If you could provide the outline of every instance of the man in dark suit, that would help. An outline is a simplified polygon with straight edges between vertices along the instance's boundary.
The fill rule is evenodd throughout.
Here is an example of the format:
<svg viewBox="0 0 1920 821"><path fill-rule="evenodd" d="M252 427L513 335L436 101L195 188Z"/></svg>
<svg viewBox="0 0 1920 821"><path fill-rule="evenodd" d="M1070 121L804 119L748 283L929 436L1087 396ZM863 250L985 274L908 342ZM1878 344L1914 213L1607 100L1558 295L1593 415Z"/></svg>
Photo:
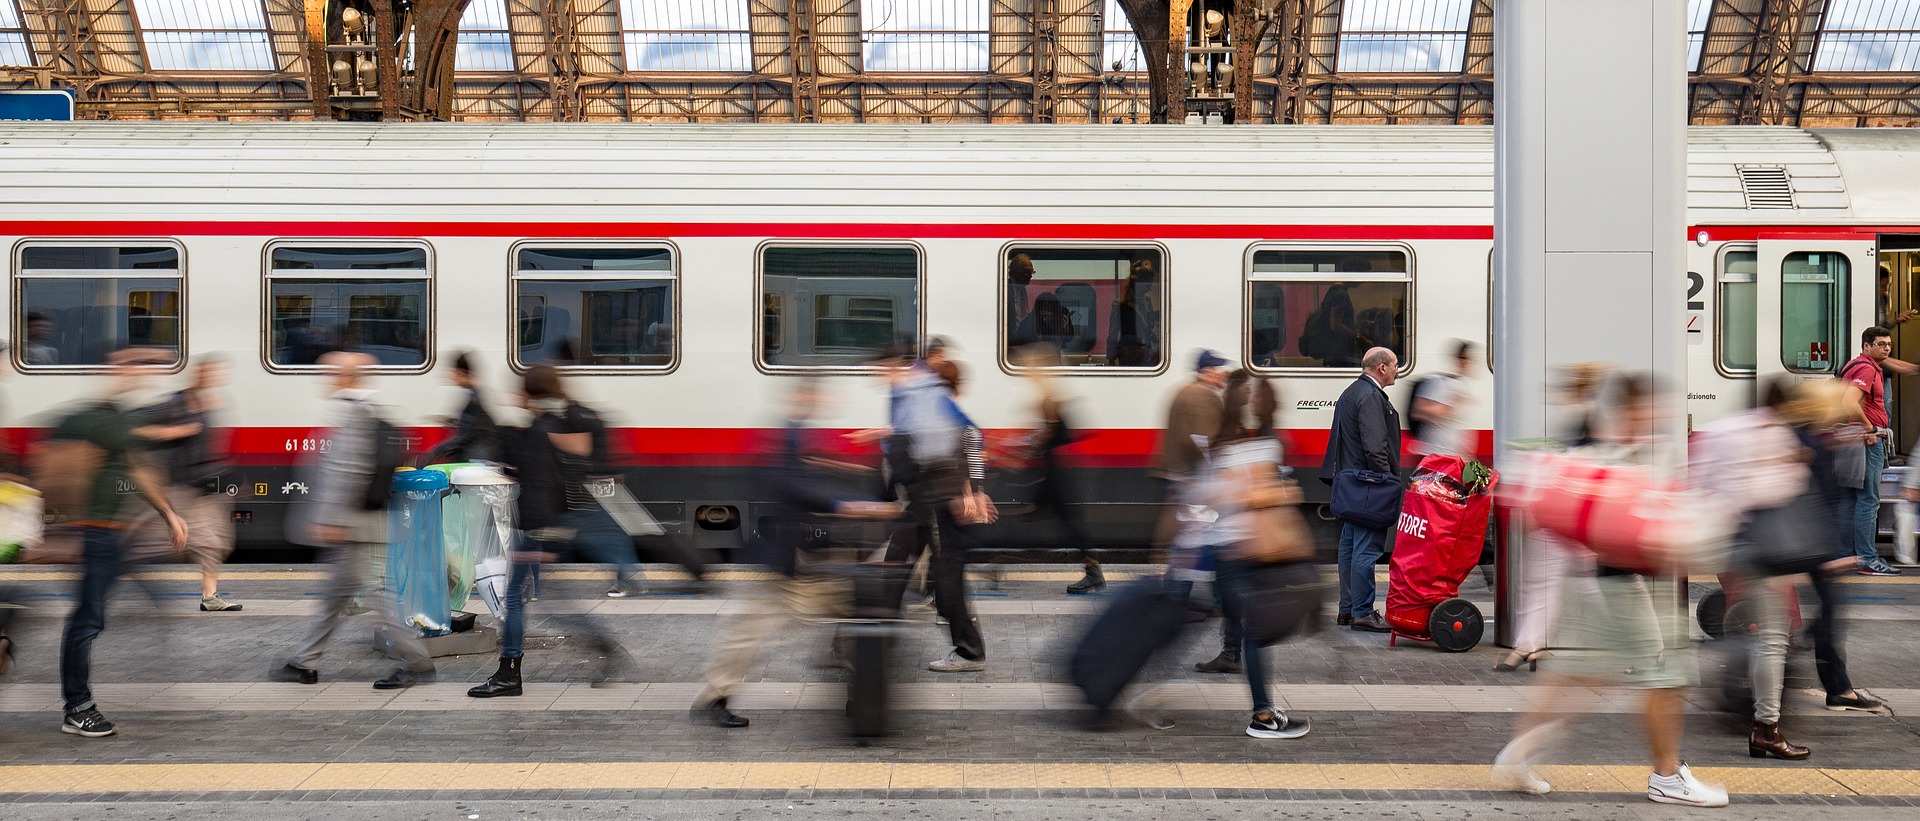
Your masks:
<svg viewBox="0 0 1920 821"><path fill-rule="evenodd" d="M1394 385L1398 367L1397 355L1390 349L1375 346L1362 357L1362 375L1344 391L1336 406L1327 452L1321 470L1321 480L1331 485L1341 470L1352 468L1391 474L1397 471L1400 451L1400 420L1384 389ZM1342 521L1338 558L1340 585L1340 605L1337 623L1362 632L1388 632L1388 626L1373 608L1375 597L1374 567L1383 553L1389 530Z"/></svg>

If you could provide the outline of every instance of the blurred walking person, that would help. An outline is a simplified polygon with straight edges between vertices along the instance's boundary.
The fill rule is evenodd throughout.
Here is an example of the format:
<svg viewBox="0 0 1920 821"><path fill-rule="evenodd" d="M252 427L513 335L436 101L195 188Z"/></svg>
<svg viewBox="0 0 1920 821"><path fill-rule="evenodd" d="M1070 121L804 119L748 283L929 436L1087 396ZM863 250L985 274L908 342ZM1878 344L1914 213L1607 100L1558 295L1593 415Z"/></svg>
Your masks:
<svg viewBox="0 0 1920 821"><path fill-rule="evenodd" d="M1493 669L1498 672L1514 672L1523 667L1535 672L1550 648L1550 632L1557 619L1562 598L1561 589L1568 576L1575 573L1591 574L1590 562L1582 550L1541 529L1525 535L1520 541L1522 583L1516 591L1514 611L1516 630L1513 649ZM1568 366L1562 382L1552 396L1550 434L1560 448L1579 448L1593 443L1597 412L1597 397L1609 368L1595 363L1578 363Z"/></svg>
<svg viewBox="0 0 1920 821"><path fill-rule="evenodd" d="M1622 686L1644 692L1643 720L1653 761L1646 794L1653 802L1702 807L1726 806L1726 790L1699 781L1679 755L1684 729L1684 688L1696 683L1697 673L1678 588L1686 578L1651 577L1599 561L1592 577L1570 577L1564 587L1557 646L1567 648L1548 671L1549 697L1537 701L1511 740L1496 757L1490 774L1498 788L1542 795L1553 789L1534 767L1563 732L1568 715L1579 715L1598 687ZM1629 375L1616 378L1615 399L1602 419L1597 442L1581 451L1590 458L1619 465L1650 465L1659 422L1653 384L1646 376ZM1551 476L1537 481L1551 484Z"/></svg>
<svg viewBox="0 0 1920 821"><path fill-rule="evenodd" d="M521 398L532 419L524 430L508 432L503 438L505 459L519 481L517 542L510 557L512 565L505 603L506 610L498 670L484 683L468 690L469 697L483 698L520 696L523 691L521 672L528 603L537 566L571 553L597 554L598 548L581 540L587 536L581 527L607 515L587 491L588 478L604 471L608 461L607 429L596 411L570 399L558 370L549 364L530 367L523 376ZM620 650L612 638L593 621L583 616L572 619L581 628L601 660L593 684L604 682Z"/></svg>
<svg viewBox="0 0 1920 821"><path fill-rule="evenodd" d="M498 427L488 410L485 397L476 376L477 358L473 352L464 350L454 353L448 375L448 382L462 391L463 403L458 416L453 421L452 434L420 460L421 465L486 461L497 461L500 457Z"/></svg>
<svg viewBox="0 0 1920 821"><path fill-rule="evenodd" d="M852 593L846 581L821 572L825 561L814 548L830 546L816 543L809 530L814 517L825 514L861 518L888 519L900 513L898 506L853 498L848 494L834 492L831 481L806 465L808 427L824 398L819 383L809 379L797 383L789 399L788 417L758 479L769 505L762 511L761 526L749 547L751 559L781 575L779 579L758 588L766 606L750 607L734 618L722 635L705 671L705 684L692 709L693 716L723 728L744 728L751 722L729 709L729 697L745 678L761 646L782 627L793 622L812 623L848 616Z"/></svg>
<svg viewBox="0 0 1920 821"><path fill-rule="evenodd" d="M891 399L887 452L893 482L904 486L907 506L886 557L889 562L912 562L922 549L931 551L930 579L933 583L936 612L948 623L953 650L927 665L933 672L976 672L986 670L984 641L967 599L965 577L967 537L959 531L973 506L980 502L973 493L964 447L964 429L971 424L953 401L951 389L927 361L914 361L909 351L898 347L885 351L879 359L889 383Z"/></svg>
<svg viewBox="0 0 1920 821"><path fill-rule="evenodd" d="M1420 455L1450 455L1471 460L1476 456L1470 430L1463 425L1462 418L1473 399L1465 382L1476 361L1474 343L1456 339L1451 344L1453 370L1426 375L1416 382L1410 404L1409 432L1413 439L1413 451Z"/></svg>
<svg viewBox="0 0 1920 821"><path fill-rule="evenodd" d="M289 538L296 543L319 547L330 572L320 609L301 644L270 675L271 680L318 684L320 676L314 666L365 585L369 561L376 548L387 544L388 526L383 501L374 499L383 453L382 431L385 426L373 404L374 391L365 385L366 369L378 363L371 355L334 351L320 356L318 362L329 373L323 440L329 444L308 468L310 495L293 510L289 523ZM403 623L395 590L383 590L376 640L397 666L389 675L372 683L375 689L402 689L433 678L436 669L416 629Z"/></svg>
<svg viewBox="0 0 1920 821"><path fill-rule="evenodd" d="M1037 342L1019 349L1016 360L1036 395L1034 411L1035 426L1028 438L1027 449L1033 463L1029 469L1032 507L1036 517L1044 515L1057 522L1071 548L1078 553L1084 568L1082 578L1067 587L1068 594L1085 594L1105 589L1106 581L1098 559L1094 556L1092 538L1069 505L1073 487L1064 467L1059 451L1074 441L1075 430L1068 417L1067 400L1061 393L1051 368L1059 366L1059 352L1048 343Z"/></svg>
<svg viewBox="0 0 1920 821"><path fill-rule="evenodd" d="M165 481L144 455L148 443L134 434L135 420L121 405L146 381L148 365L171 360L173 353L129 348L110 357L102 395L59 421L42 447L37 479L50 511L81 529L83 571L76 592L76 605L68 619L62 639L60 674L64 713L62 732L87 737L112 736L116 728L96 707L90 686L92 645L105 626L107 593L123 569L122 543L127 521L118 488L129 482L164 521L174 552L184 551L190 530L168 500Z"/></svg>
<svg viewBox="0 0 1920 821"><path fill-rule="evenodd" d="M1798 504L1811 491L1811 450L1803 446L1784 415L1790 397L1788 385L1776 379L1761 386L1763 402L1759 407L1715 421L1701 430L1700 463L1693 473L1721 504L1728 505L1744 519L1734 552L1740 601L1749 602L1757 620L1756 645L1748 650L1753 709L1748 745L1751 755L1797 761L1811 756L1811 749L1789 742L1779 727L1790 629L1787 597L1796 595L1786 574L1813 571L1828 557L1819 540L1829 531L1818 502L1810 506ZM1779 546L1805 556L1807 567L1785 567Z"/></svg>
<svg viewBox="0 0 1920 821"><path fill-rule="evenodd" d="M1197 489L1198 495L1215 515L1203 538L1214 558L1216 585L1223 608L1225 647L1218 663L1229 656L1243 670L1251 692L1253 713L1244 732L1253 738L1286 739L1302 737L1310 731L1310 722L1292 719L1276 708L1270 693L1262 646L1247 636L1246 623L1252 573L1260 566L1241 557L1240 545L1256 537L1254 530L1262 524L1254 517L1252 508L1274 504L1273 500L1252 498L1254 493L1276 487L1283 452L1273 430L1277 401L1269 382L1242 369L1230 375L1224 391L1222 423L1210 442L1206 477ZM1301 567L1309 579L1315 575Z"/></svg>
<svg viewBox="0 0 1920 821"><path fill-rule="evenodd" d="M148 441L153 456L166 475L168 498L189 529L186 553L201 569L201 612L238 612L243 606L220 597L218 588L220 569L235 547L230 498L224 494L220 481L225 466L215 414L224 407L220 391L228 382L229 368L223 358L204 357L193 369L188 387L136 413L136 435ZM164 520L152 511L140 514L128 530L126 550L133 556L154 556L167 546L171 536Z"/></svg>

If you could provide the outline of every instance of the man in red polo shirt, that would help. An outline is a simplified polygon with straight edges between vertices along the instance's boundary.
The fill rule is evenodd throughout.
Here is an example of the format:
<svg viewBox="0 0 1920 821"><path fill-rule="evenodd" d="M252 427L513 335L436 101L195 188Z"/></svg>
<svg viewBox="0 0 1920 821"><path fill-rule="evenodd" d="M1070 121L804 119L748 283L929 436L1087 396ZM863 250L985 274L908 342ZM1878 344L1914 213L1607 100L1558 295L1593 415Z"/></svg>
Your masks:
<svg viewBox="0 0 1920 821"><path fill-rule="evenodd" d="M1865 430L1865 464L1859 487L1849 489L1853 525L1849 537L1862 575L1891 576L1901 574L1880 558L1877 547L1880 473L1884 467L1891 434L1885 402L1885 378L1883 367L1892 350L1892 333L1884 327L1872 326L1862 333L1862 353L1843 367L1839 377L1848 384L1849 406L1857 409L1858 421Z"/></svg>

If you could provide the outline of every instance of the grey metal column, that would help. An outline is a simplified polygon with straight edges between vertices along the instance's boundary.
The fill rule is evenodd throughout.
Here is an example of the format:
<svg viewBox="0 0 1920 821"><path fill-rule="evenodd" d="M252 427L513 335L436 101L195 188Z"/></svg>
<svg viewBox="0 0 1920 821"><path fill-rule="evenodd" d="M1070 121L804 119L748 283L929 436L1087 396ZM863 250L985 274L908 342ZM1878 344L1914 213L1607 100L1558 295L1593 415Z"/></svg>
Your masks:
<svg viewBox="0 0 1920 821"><path fill-rule="evenodd" d="M1686 3L1675 0L1503 0L1495 6L1495 119L1496 161L1494 323L1496 465L1508 464L1509 442L1549 435L1548 390L1568 363L1606 362L1628 371L1648 372L1667 386L1664 420L1671 445L1661 457L1678 470L1684 466L1684 352L1681 319L1685 294L1686 88ZM1496 641L1510 647L1517 631L1511 613L1521 577L1520 550L1506 549L1500 559L1500 582L1496 605Z"/></svg>

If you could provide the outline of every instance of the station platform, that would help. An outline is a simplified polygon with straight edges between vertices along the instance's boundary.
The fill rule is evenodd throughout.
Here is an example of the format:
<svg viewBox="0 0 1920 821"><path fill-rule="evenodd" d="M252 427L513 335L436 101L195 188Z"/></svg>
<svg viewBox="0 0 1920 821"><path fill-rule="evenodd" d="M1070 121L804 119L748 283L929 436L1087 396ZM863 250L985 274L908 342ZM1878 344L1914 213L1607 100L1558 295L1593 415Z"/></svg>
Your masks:
<svg viewBox="0 0 1920 821"><path fill-rule="evenodd" d="M896 817L904 806L939 817L1051 818L1138 812L1193 814L1193 800L1213 800L1207 815L1337 817L1360 810L1379 817L1465 817L1491 810L1523 817L1637 817L1678 811L1645 802L1645 754L1633 692L1599 690L1545 772L1556 792L1536 798L1491 791L1486 768L1525 708L1547 695L1536 674L1492 670L1503 652L1488 640L1465 654L1332 627L1266 651L1280 707L1313 722L1312 734L1292 741L1249 739L1244 678L1193 671L1219 648L1219 621L1197 624L1143 675L1176 724L1165 731L1127 720L1096 728L1065 677L1067 649L1109 595L1066 596L1078 566L1018 566L974 572L974 602L989 652L986 672L942 675L924 668L949 648L932 612L916 612L896 647L894 735L862 746L846 736L844 672L824 664L830 631L797 625L773 637L732 704L753 726L731 731L688 720L706 662L728 615L753 607L761 570L721 566L703 595L678 592L683 576L649 565L649 593L608 599L609 568L549 566L530 625L523 697L475 701L463 693L495 669L492 654L438 658L438 679L398 692L370 688L390 667L370 646L372 617L350 619L319 666L319 686L265 681L302 634L326 568L238 566L223 576L223 595L246 606L241 613L198 612L197 575L189 567L147 567L120 584L94 658L95 696L120 733L98 740L59 733L58 637L75 571L59 566L0 567L0 579L31 608L15 623L16 667L0 680L0 803L7 818L76 817L77 805L115 806L114 818L180 817L182 803L208 804L201 816L244 811L248 817L489 817L541 808L564 817L634 814L719 816L772 810L810 817ZM1784 729L1816 752L1805 763L1748 759L1744 726L1727 721L1706 689L1692 691L1684 754L1699 775L1732 791L1731 817L1914 817L1920 792L1920 573L1901 578L1849 578L1849 655L1854 682L1889 705L1879 714L1827 712L1817 695L1807 652L1793 655ZM599 661L562 615L591 614L623 644L611 683L589 685ZM1493 596L1477 574L1461 592L1491 614ZM1113 582L1152 569L1109 566ZM1714 587L1704 578L1691 586L1696 600Z"/></svg>

